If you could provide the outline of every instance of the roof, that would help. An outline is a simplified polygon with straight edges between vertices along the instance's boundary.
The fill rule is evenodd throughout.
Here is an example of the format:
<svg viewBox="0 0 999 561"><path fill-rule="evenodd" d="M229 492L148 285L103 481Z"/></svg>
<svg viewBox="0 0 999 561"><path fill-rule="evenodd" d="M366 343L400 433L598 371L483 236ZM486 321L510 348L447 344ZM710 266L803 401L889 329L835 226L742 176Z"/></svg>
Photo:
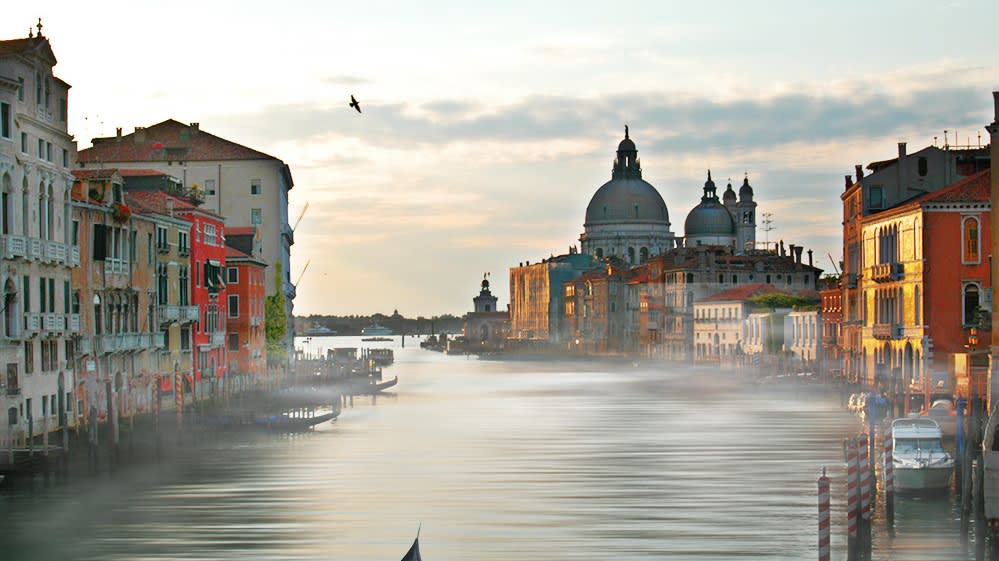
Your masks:
<svg viewBox="0 0 999 561"><path fill-rule="evenodd" d="M0 40L0 56L19 54L34 51L44 58L49 59L53 65L57 62L47 38L42 36L34 37L6 40Z"/></svg>
<svg viewBox="0 0 999 561"><path fill-rule="evenodd" d="M199 207L191 203L186 199L169 194L162 191L137 191L125 193L127 205L142 213L150 213L166 215L172 214L168 208L168 201L171 201L173 210L183 212L197 212L221 220L222 217L211 211Z"/></svg>
<svg viewBox="0 0 999 561"><path fill-rule="evenodd" d="M266 262L258 258L251 257L251 256L228 245L225 248L226 252L225 256L227 262L231 262L235 261L240 262L244 262L248 264L254 264L263 267L267 266ZM227 236L228 234L228 228L227 230Z"/></svg>
<svg viewBox="0 0 999 561"><path fill-rule="evenodd" d="M696 303L720 302L731 301L744 301L758 295L784 292L771 284L765 283L755 283L751 284L741 285L724 291L700 300Z"/></svg>
<svg viewBox="0 0 999 561"><path fill-rule="evenodd" d="M990 168L967 177L949 186L925 196L920 202L927 203L970 202L990 202L991 190L991 172Z"/></svg>
<svg viewBox="0 0 999 561"><path fill-rule="evenodd" d="M94 138L92 147L79 151L77 160L84 163L99 162L131 162L239 160L280 160L267 154L219 137L201 130L198 123L187 125L171 119L159 123L145 128L138 127L134 133L114 137Z"/></svg>
<svg viewBox="0 0 999 561"><path fill-rule="evenodd" d="M75 178L81 180L103 180L112 179L116 174L120 176L120 171L116 168L104 168L100 169L76 169L72 170L72 173Z"/></svg>
<svg viewBox="0 0 999 561"><path fill-rule="evenodd" d="M164 176L169 175L161 171L150 169L119 169L120 174L124 177L151 176Z"/></svg>
<svg viewBox="0 0 999 561"><path fill-rule="evenodd" d="M226 228L226 236L228 237L232 236L249 235L255 235L256 230L256 226L231 226Z"/></svg>

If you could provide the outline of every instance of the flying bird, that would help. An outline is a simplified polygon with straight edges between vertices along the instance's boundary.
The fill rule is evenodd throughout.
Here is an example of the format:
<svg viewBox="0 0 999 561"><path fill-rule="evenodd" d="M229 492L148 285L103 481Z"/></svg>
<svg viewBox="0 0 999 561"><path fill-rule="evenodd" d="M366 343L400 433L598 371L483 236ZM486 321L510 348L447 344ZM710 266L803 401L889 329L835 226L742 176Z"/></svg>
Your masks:
<svg viewBox="0 0 999 561"><path fill-rule="evenodd" d="M355 96L351 95L351 101L349 104L350 107L352 107L357 110L358 113L361 113L361 109L359 103L354 97Z"/></svg>

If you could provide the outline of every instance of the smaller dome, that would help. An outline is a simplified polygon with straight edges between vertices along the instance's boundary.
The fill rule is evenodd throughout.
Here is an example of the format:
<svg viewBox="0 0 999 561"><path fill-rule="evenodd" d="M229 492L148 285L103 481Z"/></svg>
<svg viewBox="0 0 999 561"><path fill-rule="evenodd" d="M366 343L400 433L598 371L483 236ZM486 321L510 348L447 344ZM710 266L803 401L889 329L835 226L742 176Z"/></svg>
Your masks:
<svg viewBox="0 0 999 561"><path fill-rule="evenodd" d="M735 224L729 211L715 198L706 198L691 210L686 219L684 228L687 238L698 236L735 236Z"/></svg>
<svg viewBox="0 0 999 561"><path fill-rule="evenodd" d="M744 179L744 181L739 191L739 198L752 198L753 194L753 190L748 181L748 174Z"/></svg>
<svg viewBox="0 0 999 561"><path fill-rule="evenodd" d="M636 145L634 143L631 139L626 137L626 138L622 140L619 144L618 149L619 152L626 151L637 151Z"/></svg>
<svg viewBox="0 0 999 561"><path fill-rule="evenodd" d="M734 191L730 182L729 182L725 191L723 195L723 200L725 204L736 201L736 195Z"/></svg>

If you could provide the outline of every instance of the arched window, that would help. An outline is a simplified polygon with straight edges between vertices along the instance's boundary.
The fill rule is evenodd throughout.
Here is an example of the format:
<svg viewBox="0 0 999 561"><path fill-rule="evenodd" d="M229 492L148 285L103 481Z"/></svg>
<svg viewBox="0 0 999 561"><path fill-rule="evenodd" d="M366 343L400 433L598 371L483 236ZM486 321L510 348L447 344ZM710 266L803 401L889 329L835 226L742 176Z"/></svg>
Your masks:
<svg viewBox="0 0 999 561"><path fill-rule="evenodd" d="M53 188L50 183L47 190L47 239L52 240L54 239L54 235L55 209Z"/></svg>
<svg viewBox="0 0 999 561"><path fill-rule="evenodd" d="M597 248L595 254L596 252L596 256L598 259L602 259L604 257L604 253L603 248Z"/></svg>
<svg viewBox="0 0 999 561"><path fill-rule="evenodd" d="M976 263L980 261L980 231L978 218L972 217L965 217L962 223L962 237L963 261L967 263Z"/></svg>
<svg viewBox="0 0 999 561"><path fill-rule="evenodd" d="M48 207L46 195L46 189L44 183L40 182L38 186L38 193L39 225L38 238L46 239L48 232Z"/></svg>
<svg viewBox="0 0 999 561"><path fill-rule="evenodd" d="M634 264L635 262L636 255L635 248L633 247L628 247L627 251L628 261L629 264Z"/></svg>
<svg viewBox="0 0 999 561"><path fill-rule="evenodd" d="M649 256L649 251L647 247L641 247L640 250L640 259L643 263L648 260Z"/></svg>
<svg viewBox="0 0 999 561"><path fill-rule="evenodd" d="M26 237L30 236L30 230L29 226L30 220L30 206L29 193L28 180L25 176L23 180L22 189L22 221L21 219L22 227L22 234Z"/></svg>
<svg viewBox="0 0 999 561"><path fill-rule="evenodd" d="M975 284L968 284L964 286L963 302L964 306L963 315L965 325L973 325L977 323L977 313L980 305L979 292L979 287Z"/></svg>

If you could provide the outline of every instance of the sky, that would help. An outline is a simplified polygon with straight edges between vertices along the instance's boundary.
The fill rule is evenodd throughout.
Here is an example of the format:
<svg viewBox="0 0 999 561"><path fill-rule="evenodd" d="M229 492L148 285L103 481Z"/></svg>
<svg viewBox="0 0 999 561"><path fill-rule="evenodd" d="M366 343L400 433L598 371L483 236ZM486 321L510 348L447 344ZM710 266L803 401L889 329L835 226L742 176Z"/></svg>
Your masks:
<svg viewBox="0 0 999 561"><path fill-rule="evenodd" d="M290 278L298 284L295 315L400 313L408 317L466 313L486 271L502 308L508 303L508 268L562 253L579 242L586 207L594 192L610 178L611 163L627 122L642 162L643 175L665 198L674 234L682 235L685 216L699 201L708 168L721 191L730 177L736 190L747 173L755 192L758 218L770 213L772 230L757 229L757 239L799 244L815 251L816 265L830 272L842 256L840 194L855 165L896 157L900 140L913 152L934 143L988 144L984 127L993 117L992 91L999 88L999 37L981 23L999 21L999 4L993 1L883 2L595 2L221 2L54 2L36 6L24 1L5 7L0 32L2 39L23 38L40 17L58 60L54 74L71 84L69 126L82 150L95 138L172 118L280 158L291 167L295 185L290 194L289 220L296 226ZM352 94L361 102L362 115L346 106Z"/></svg>

